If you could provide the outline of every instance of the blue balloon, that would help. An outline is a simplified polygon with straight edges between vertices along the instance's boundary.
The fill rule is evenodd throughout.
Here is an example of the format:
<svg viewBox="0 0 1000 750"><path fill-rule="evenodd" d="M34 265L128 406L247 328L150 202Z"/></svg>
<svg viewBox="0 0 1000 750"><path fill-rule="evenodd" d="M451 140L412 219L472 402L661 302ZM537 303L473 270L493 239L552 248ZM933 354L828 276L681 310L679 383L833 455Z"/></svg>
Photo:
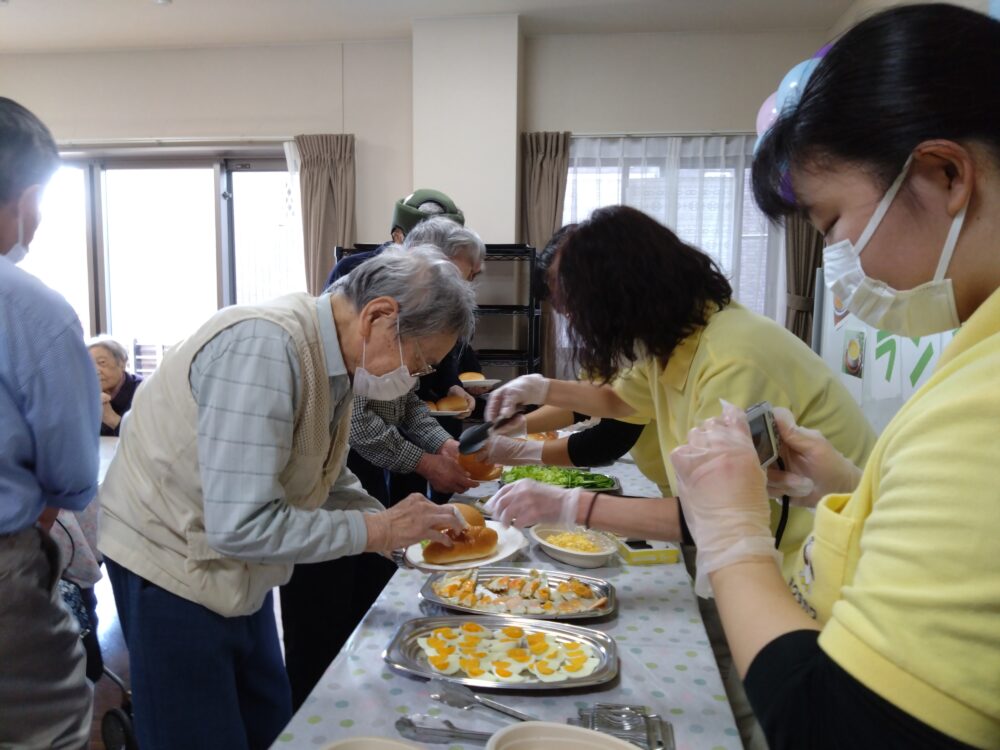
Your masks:
<svg viewBox="0 0 1000 750"><path fill-rule="evenodd" d="M796 64L784 77L779 85L775 104L780 113L796 106L810 77L821 61L817 58L812 58Z"/></svg>

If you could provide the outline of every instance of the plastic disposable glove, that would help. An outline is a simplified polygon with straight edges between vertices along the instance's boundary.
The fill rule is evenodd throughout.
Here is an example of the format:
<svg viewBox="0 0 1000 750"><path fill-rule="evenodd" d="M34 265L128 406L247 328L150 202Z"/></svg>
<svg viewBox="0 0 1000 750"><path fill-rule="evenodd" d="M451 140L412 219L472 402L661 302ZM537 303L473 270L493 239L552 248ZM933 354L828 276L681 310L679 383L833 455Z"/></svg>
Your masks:
<svg viewBox="0 0 1000 750"><path fill-rule="evenodd" d="M476 405L475 398L459 385L454 385L449 388L448 395L460 396L466 400L466 409L459 414L454 416L459 419L464 419L472 413Z"/></svg>
<svg viewBox="0 0 1000 750"><path fill-rule="evenodd" d="M538 374L529 374L517 378L494 391L490 396L485 409L485 420L492 421L512 416L521 406L543 404L549 388L549 380Z"/></svg>
<svg viewBox="0 0 1000 750"><path fill-rule="evenodd" d="M819 431L798 426L792 413L787 409L779 407L774 409L774 417L781 441L781 454L787 470L783 471L772 465L768 472L768 490L772 497L788 495L792 504L814 507L822 497L828 494L853 492L860 480L861 470L835 448Z"/></svg>
<svg viewBox="0 0 1000 750"><path fill-rule="evenodd" d="M453 541L442 531L446 529L460 530L463 526L453 509L446 505L438 505L415 492L384 512L364 514L368 537L365 551L386 553L427 539L440 542L450 547Z"/></svg>
<svg viewBox="0 0 1000 750"><path fill-rule="evenodd" d="M527 479L523 479L503 487L484 506L484 510L489 513L506 527L512 525L518 528L522 528L542 522L552 523L568 528L575 527L579 500L582 492L581 488L565 489Z"/></svg>
<svg viewBox="0 0 1000 750"><path fill-rule="evenodd" d="M485 462L507 466L528 465L534 465L541 464L544 441L519 439L515 439L500 435L493 435L486 443L484 447L477 455L478 459Z"/></svg>
<svg viewBox="0 0 1000 750"><path fill-rule="evenodd" d="M780 564L781 556L775 548L770 525L770 508L765 477L753 445L745 412L724 401L721 417L708 420L688 433L688 443L673 450L670 456L678 481L678 494L686 520L697 547L695 593L704 598L713 596L708 574L729 565L754 558L768 557Z"/></svg>

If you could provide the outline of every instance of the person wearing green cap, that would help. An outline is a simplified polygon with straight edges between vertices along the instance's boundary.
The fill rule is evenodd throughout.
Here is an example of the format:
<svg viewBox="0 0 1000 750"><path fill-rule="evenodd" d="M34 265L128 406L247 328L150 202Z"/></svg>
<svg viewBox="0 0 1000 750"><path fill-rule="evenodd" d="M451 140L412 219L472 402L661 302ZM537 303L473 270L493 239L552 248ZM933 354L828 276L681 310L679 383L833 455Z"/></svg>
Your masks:
<svg viewBox="0 0 1000 750"><path fill-rule="evenodd" d="M464 226L464 214L450 197L437 189L418 189L395 203L390 230L390 240L374 250L354 253L336 263L327 281L327 287L362 263L380 253L390 244L402 244L405 238L415 226L425 219L434 216L442 216Z"/></svg>

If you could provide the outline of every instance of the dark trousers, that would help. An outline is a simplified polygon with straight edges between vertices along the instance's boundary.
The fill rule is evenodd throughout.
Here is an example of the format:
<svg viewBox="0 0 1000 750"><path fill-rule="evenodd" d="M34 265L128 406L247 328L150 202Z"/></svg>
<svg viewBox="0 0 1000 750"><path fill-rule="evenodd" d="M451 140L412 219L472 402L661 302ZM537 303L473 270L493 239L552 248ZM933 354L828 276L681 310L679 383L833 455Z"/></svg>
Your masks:
<svg viewBox="0 0 1000 750"><path fill-rule="evenodd" d="M281 657L270 592L260 610L249 616L225 617L164 590L110 560L105 560L130 658L130 673L136 732L142 750L218 750L262 750L270 746L290 720L292 713L289 687Z"/></svg>

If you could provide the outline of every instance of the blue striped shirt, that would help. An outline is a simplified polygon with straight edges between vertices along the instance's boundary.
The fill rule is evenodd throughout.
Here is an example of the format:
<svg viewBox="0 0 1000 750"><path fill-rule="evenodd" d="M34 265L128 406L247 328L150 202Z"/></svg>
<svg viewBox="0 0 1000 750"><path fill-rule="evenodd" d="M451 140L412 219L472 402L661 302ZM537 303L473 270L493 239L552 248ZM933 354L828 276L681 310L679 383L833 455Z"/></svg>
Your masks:
<svg viewBox="0 0 1000 750"><path fill-rule="evenodd" d="M95 367L84 344L82 330L76 314L63 297L0 255L0 534L13 533L32 526L46 506L72 510L82 510L96 494L101 410L100 393Z"/></svg>
<svg viewBox="0 0 1000 750"><path fill-rule="evenodd" d="M299 401L300 363L293 339L280 325L263 319L249 319L233 325L212 338L193 359L189 375L191 389L198 406L198 449L206 534L213 549L227 556L258 562L314 562L362 552L368 537L362 514L339 512L349 510L376 511L385 509L365 492L356 477L344 466L322 510L312 512L287 505L280 475L290 458L296 405ZM330 384L331 436L352 401L351 383L343 361L328 294L316 299L320 332Z"/></svg>

